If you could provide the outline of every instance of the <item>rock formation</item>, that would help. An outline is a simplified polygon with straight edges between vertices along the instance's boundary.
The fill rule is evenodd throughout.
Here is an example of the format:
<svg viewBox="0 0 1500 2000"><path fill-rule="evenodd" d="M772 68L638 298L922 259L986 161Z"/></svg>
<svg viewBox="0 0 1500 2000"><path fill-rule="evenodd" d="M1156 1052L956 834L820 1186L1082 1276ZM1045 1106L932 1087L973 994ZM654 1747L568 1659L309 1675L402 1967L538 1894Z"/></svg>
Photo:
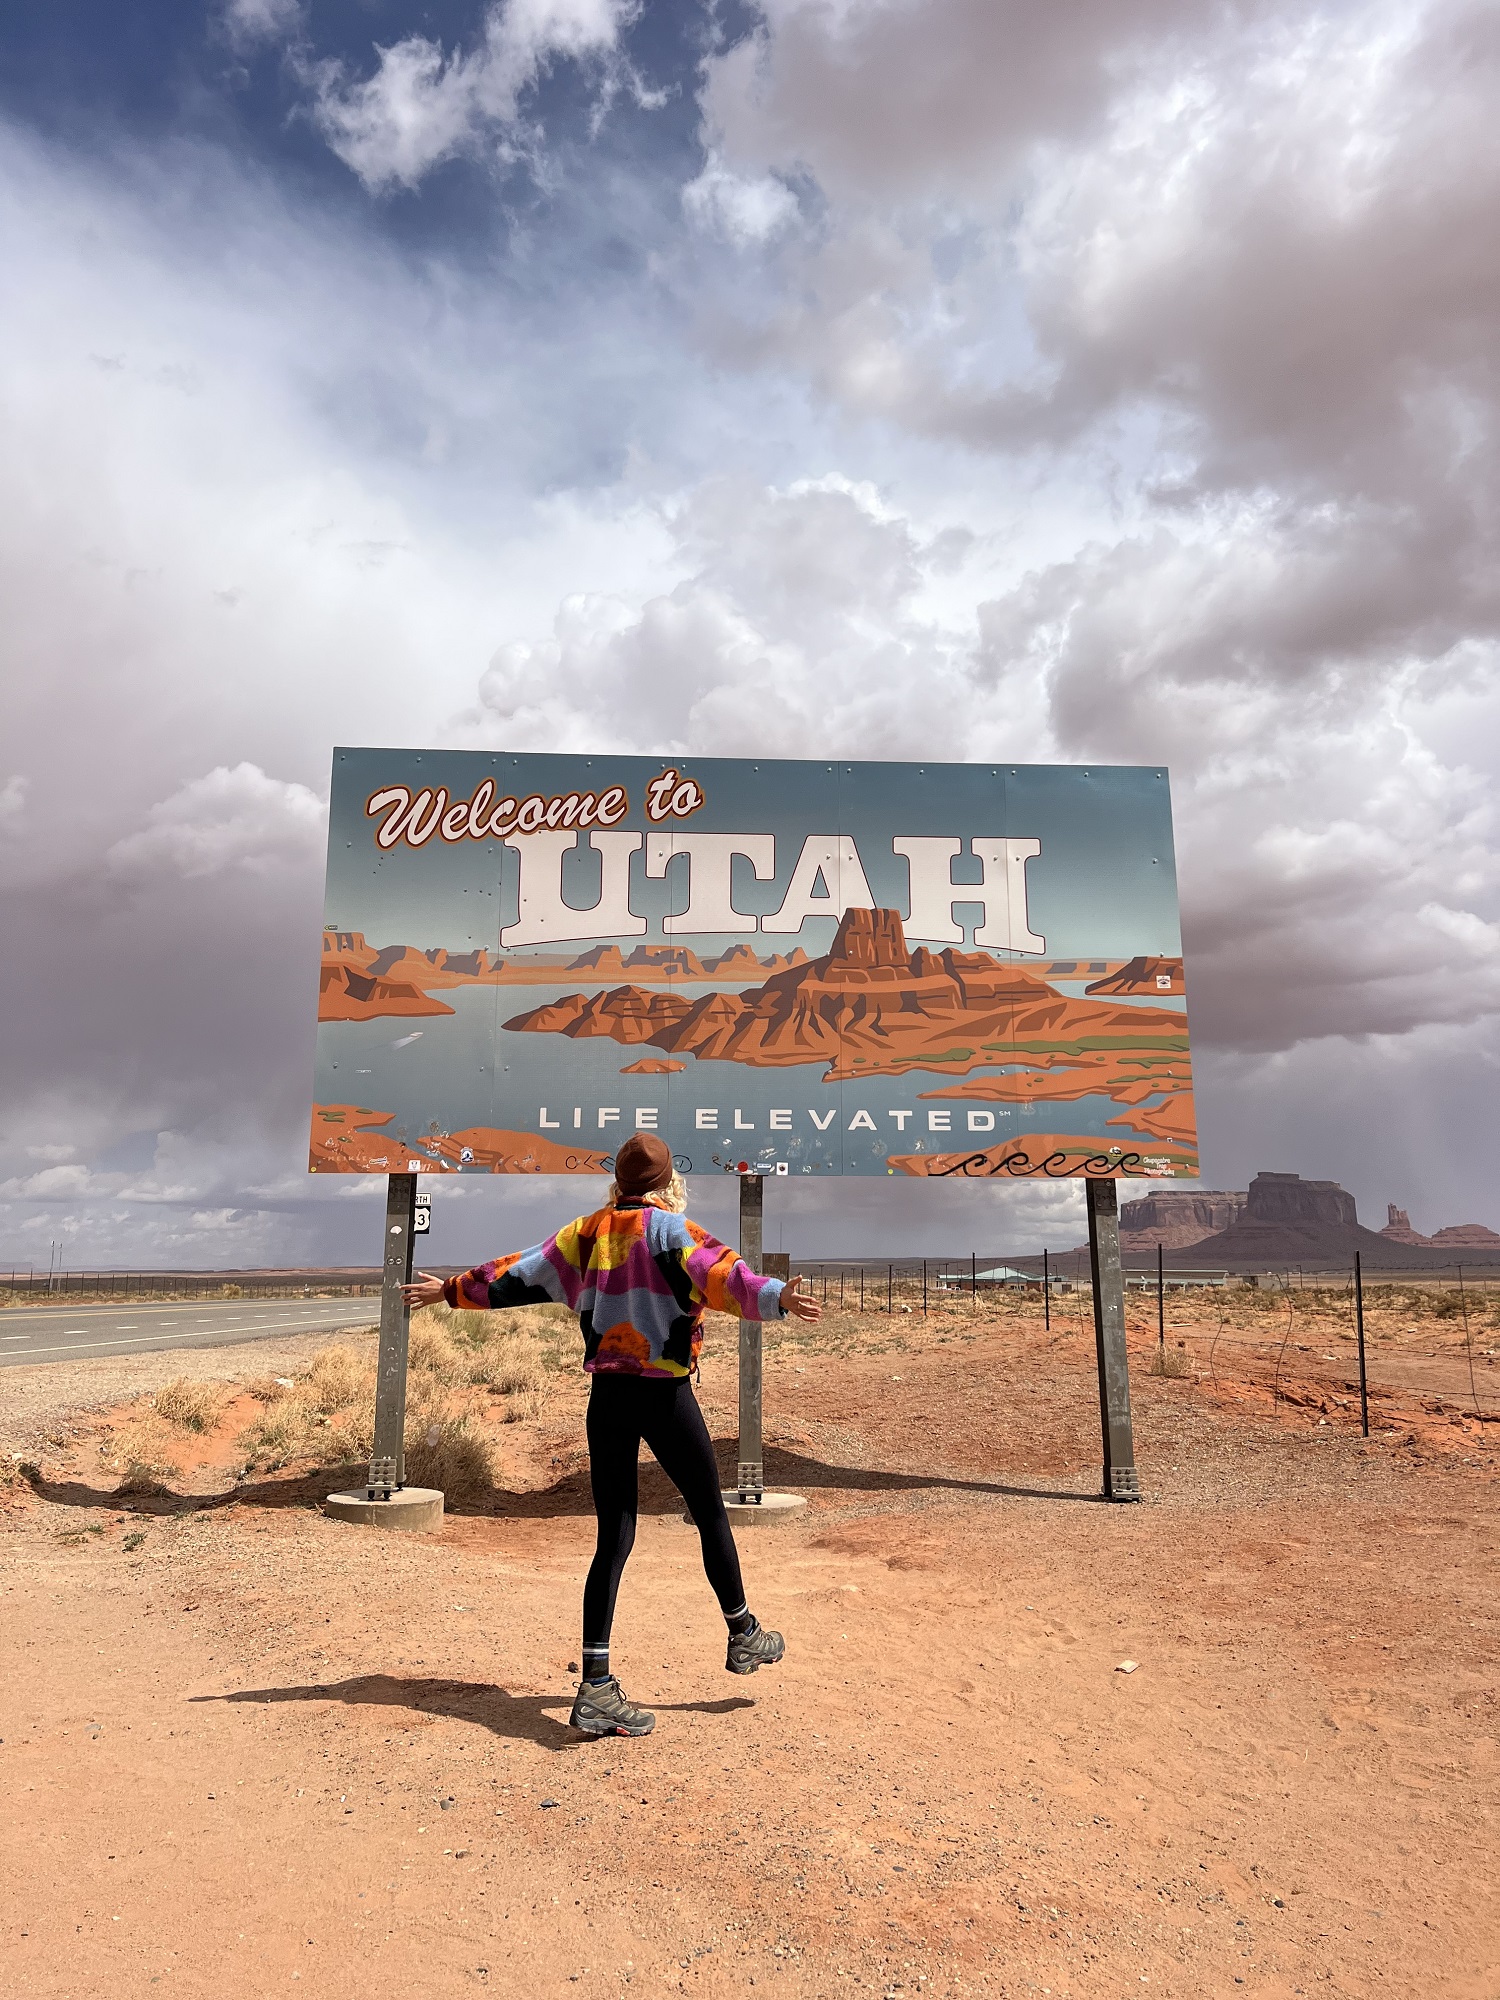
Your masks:
<svg viewBox="0 0 1500 2000"><path fill-rule="evenodd" d="M528 1132L478 1127L407 1142L387 1130L395 1114L344 1104L316 1104L313 1108L309 1165L312 1172L372 1173L405 1171L410 1160L421 1160L421 1172L477 1171L546 1174L605 1172L609 1155L592 1148L566 1146Z"/></svg>
<svg viewBox="0 0 1500 2000"><path fill-rule="evenodd" d="M652 967L672 977L691 979L700 979L706 976L705 967L696 953L686 946L676 945L641 945L633 951L625 962L629 968Z"/></svg>
<svg viewBox="0 0 1500 2000"><path fill-rule="evenodd" d="M1168 1253L1183 1249L1234 1225L1244 1210L1247 1198L1244 1192L1153 1190L1149 1195L1121 1204L1119 1215L1122 1250L1148 1249L1153 1253L1158 1242Z"/></svg>
<svg viewBox="0 0 1500 2000"><path fill-rule="evenodd" d="M1188 1090L1186 1019L1180 1012L1068 997L1027 969L980 952L908 950L898 912L854 908L843 916L828 954L770 975L759 988L691 995L625 985L600 994L572 994L505 1022L507 1029L651 1043L669 1052L767 1067L824 1063L826 1082L923 1070L962 1076L973 1070L1012 1071L973 1080L972 1093L997 1097L1108 1094L1131 1103Z"/></svg>
<svg viewBox="0 0 1500 2000"><path fill-rule="evenodd" d="M1386 1240L1405 1245L1457 1252L1464 1249L1500 1250L1500 1234L1480 1224L1451 1225L1438 1230L1430 1237L1421 1235L1411 1227L1409 1213L1393 1204L1388 1204L1388 1224L1378 1233Z"/></svg>
<svg viewBox="0 0 1500 2000"><path fill-rule="evenodd" d="M1182 959L1138 956L1131 959L1116 972L1086 986L1085 991L1088 996L1139 994L1158 992L1181 996L1185 991Z"/></svg>
<svg viewBox="0 0 1500 2000"><path fill-rule="evenodd" d="M1358 1225L1354 1197L1332 1181L1305 1181L1295 1174L1261 1173L1250 1184L1242 1214L1228 1227L1192 1245L1192 1262L1207 1267L1264 1271L1349 1269L1357 1250L1368 1270L1435 1270L1453 1267L1459 1246L1438 1236L1415 1244ZM1462 1261L1500 1261L1500 1245L1487 1230L1481 1240L1465 1241Z"/></svg>
<svg viewBox="0 0 1500 2000"><path fill-rule="evenodd" d="M433 997L409 979L381 977L360 971L350 961L325 959L320 974L318 1017L319 1021L361 1021L385 1017L419 1017L451 1014L456 1010Z"/></svg>

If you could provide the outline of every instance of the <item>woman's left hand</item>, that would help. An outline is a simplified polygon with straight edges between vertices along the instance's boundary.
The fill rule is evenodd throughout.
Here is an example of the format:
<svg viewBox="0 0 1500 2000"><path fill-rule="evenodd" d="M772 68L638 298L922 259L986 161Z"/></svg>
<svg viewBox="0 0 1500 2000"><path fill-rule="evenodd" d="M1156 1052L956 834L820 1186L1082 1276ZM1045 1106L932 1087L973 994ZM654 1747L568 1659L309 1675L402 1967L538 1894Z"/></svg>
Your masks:
<svg viewBox="0 0 1500 2000"><path fill-rule="evenodd" d="M814 1322L822 1317L822 1306L809 1293L801 1289L807 1281L801 1277L795 1277L784 1283L781 1295L781 1305L784 1313L803 1321Z"/></svg>
<svg viewBox="0 0 1500 2000"><path fill-rule="evenodd" d="M443 1298L444 1281L420 1271L415 1281L401 1287L408 1310L435 1304Z"/></svg>

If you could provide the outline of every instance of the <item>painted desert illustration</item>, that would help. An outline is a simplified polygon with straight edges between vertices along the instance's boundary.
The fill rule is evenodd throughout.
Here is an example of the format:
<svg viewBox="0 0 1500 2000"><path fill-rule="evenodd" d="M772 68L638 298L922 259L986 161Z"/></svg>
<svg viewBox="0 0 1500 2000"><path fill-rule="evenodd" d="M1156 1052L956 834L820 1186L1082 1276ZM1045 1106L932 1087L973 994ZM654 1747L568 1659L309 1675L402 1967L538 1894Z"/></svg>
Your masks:
<svg viewBox="0 0 1500 2000"><path fill-rule="evenodd" d="M763 961L742 944L704 962L687 946L641 945L627 955L615 944L602 945L575 957L495 956L482 948L461 955L440 948L424 951L402 944L379 948L369 945L362 932L326 930L323 935L318 1019L326 1022L451 1014L454 1010L433 995L459 986L563 983L571 975L585 975L593 981L624 979L640 982L726 978L753 979L806 962L802 949Z"/></svg>
<svg viewBox="0 0 1500 2000"><path fill-rule="evenodd" d="M457 1171L468 1166L495 1173L561 1174L603 1172L610 1156L597 1150L559 1145L537 1134L478 1126L406 1144L390 1129L395 1114L344 1104L316 1104L313 1108L309 1169L314 1172L388 1173L406 1170L410 1161L419 1159L422 1171Z"/></svg>
<svg viewBox="0 0 1500 2000"><path fill-rule="evenodd" d="M439 947L424 951L404 944L375 947L360 932L327 929L323 935L318 1018L324 1022L449 1015L454 1010L435 995L462 986L559 985L574 975L595 984L618 980L646 986L714 980L751 983L810 963L804 949L762 958L742 943L706 960L684 945L641 945L627 954L611 943L574 956L494 955L483 949L457 954ZM1040 977L1091 981L1085 990L1092 995L1142 996L1157 993L1180 998L1184 991L1181 959L1137 957L1129 960L1087 959L1043 961L1034 969ZM968 954L975 963L999 964L984 954ZM857 910L849 915L869 919L875 913Z"/></svg>
<svg viewBox="0 0 1500 2000"><path fill-rule="evenodd" d="M1171 1176L1196 1172L1196 1137L1181 958L1078 959L1022 964L981 951L909 945L897 910L857 908L843 914L827 952L812 959L802 950L762 959L742 943L706 960L682 945L598 946L568 959L371 947L360 932L325 932L320 1018L342 1022L455 1013L445 996L459 986L547 986L542 1003L500 1015L507 1034L617 1045L620 1077L671 1077L696 1062L770 1072L815 1066L824 1085L910 1077L918 1101L952 1106L953 1149L921 1147L884 1156L888 1171L924 1176L1079 1172L1115 1151ZM606 1156L518 1130L481 1127L436 1136L436 1127L415 1146L432 1168L534 1173L595 1171ZM320 1106L314 1120L313 1161L323 1171L382 1171L404 1142L381 1114L336 1104ZM1053 1111L1043 1132L1028 1124L1015 1138L1002 1137L1012 1107L1035 1120L1037 1107L1091 1103L1077 1125L1097 1124L1101 1097L1121 1107L1102 1133L1073 1130Z"/></svg>
<svg viewBox="0 0 1500 2000"><path fill-rule="evenodd" d="M1011 1101L1075 1099L1103 1092L1128 1105L1191 1092L1186 1021L1182 1012L1064 994L1031 970L981 952L910 950L896 911L853 909L844 914L828 954L772 973L758 987L691 995L627 984L600 992L571 994L505 1021L508 1030L608 1039L760 1068L825 1063L825 1083L920 1070L959 1076L985 1069L958 1089L923 1093Z"/></svg>

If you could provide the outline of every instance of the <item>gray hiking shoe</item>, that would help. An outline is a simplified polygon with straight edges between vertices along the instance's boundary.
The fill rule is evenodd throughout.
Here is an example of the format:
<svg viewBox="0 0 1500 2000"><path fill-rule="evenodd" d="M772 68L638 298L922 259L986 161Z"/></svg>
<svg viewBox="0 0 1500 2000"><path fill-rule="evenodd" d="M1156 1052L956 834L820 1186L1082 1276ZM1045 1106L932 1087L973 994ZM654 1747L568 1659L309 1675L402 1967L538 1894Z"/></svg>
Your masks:
<svg viewBox="0 0 1500 2000"><path fill-rule="evenodd" d="M763 1666L775 1665L783 1659L786 1644L781 1633L768 1630L756 1623L744 1634L729 1636L725 1670L742 1675L753 1673Z"/></svg>
<svg viewBox="0 0 1500 2000"><path fill-rule="evenodd" d="M653 1730L656 1718L651 1711L629 1702L623 1693L617 1679L612 1677L600 1683L581 1682L570 1717L571 1726L585 1735L595 1737L611 1735L644 1736Z"/></svg>

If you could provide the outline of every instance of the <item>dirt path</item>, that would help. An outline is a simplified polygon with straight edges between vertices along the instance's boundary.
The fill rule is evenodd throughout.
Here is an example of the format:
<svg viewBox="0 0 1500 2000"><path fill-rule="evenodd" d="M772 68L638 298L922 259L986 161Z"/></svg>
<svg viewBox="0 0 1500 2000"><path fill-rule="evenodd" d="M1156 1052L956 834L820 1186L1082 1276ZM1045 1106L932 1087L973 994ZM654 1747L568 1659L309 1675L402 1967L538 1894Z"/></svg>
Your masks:
<svg viewBox="0 0 1500 2000"><path fill-rule="evenodd" d="M1487 1438L1469 1444L1472 1466L1406 1432L1364 1445L1341 1414L1260 1414L1195 1384L1134 1376L1144 1506L1108 1509L1093 1498L1098 1444L1087 1357L1074 1338L934 1326L901 1330L906 1348L831 1356L785 1342L768 1367L772 1475L812 1497L803 1525L741 1537L752 1604L790 1640L785 1666L743 1681L722 1673L722 1626L669 1493L653 1475L617 1626L615 1663L630 1694L660 1710L653 1738L586 1745L567 1733L579 1588L592 1541L572 1386L534 1423L508 1426L496 1499L429 1540L374 1537L325 1521L292 1475L230 1505L106 1507L88 1480L89 1423L50 1452L43 1489L7 1515L3 1584L5 1989L37 1999L317 1991L323 2000L490 1991L525 1996L684 1993L1073 1995L1493 1995L1500 1990L1500 1929L1492 1896L1497 1759L1496 1483ZM707 1369L704 1400L728 1451L732 1375L726 1358Z"/></svg>

